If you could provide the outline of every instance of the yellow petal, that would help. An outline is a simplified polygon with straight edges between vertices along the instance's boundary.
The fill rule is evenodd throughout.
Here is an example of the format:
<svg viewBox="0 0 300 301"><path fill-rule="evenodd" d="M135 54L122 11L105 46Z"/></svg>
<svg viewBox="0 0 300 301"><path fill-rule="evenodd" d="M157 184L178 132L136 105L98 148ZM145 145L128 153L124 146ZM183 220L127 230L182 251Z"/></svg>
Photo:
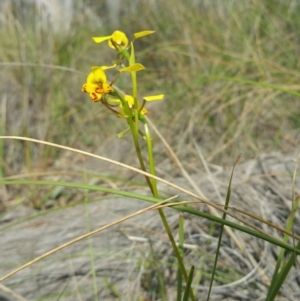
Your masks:
<svg viewBox="0 0 300 301"><path fill-rule="evenodd" d="M87 84L83 84L81 91L87 93Z"/></svg>
<svg viewBox="0 0 300 301"><path fill-rule="evenodd" d="M103 95L96 92L92 92L89 94L91 99L95 102L97 102L101 100L102 96Z"/></svg>
<svg viewBox="0 0 300 301"><path fill-rule="evenodd" d="M142 116L143 115L146 115L148 113L147 109L143 108L141 111Z"/></svg>
<svg viewBox="0 0 300 301"><path fill-rule="evenodd" d="M96 90L92 91L89 93L91 99L95 102L100 101L103 95L103 93L99 93L98 91L95 91L99 88L96 88Z"/></svg>
<svg viewBox="0 0 300 301"><path fill-rule="evenodd" d="M128 45L128 39L124 32L119 31L115 31L112 35L111 38L108 43L111 48L115 49L115 47L111 41L112 40L118 47L122 48L126 48Z"/></svg>
<svg viewBox="0 0 300 301"><path fill-rule="evenodd" d="M102 37L95 37L91 38L95 41L94 42L98 43L102 43L104 41L108 40L113 36L106 36Z"/></svg>
<svg viewBox="0 0 300 301"><path fill-rule="evenodd" d="M92 67L93 72L92 72L94 76L94 82L99 83L106 83L107 80L106 75L105 73L101 67Z"/></svg>
<svg viewBox="0 0 300 301"><path fill-rule="evenodd" d="M128 67L126 67L119 69L119 72L135 72L145 69L145 68L142 64L138 63L136 63Z"/></svg>
<svg viewBox="0 0 300 301"><path fill-rule="evenodd" d="M164 95L162 94L158 95L156 95L143 97L144 100L147 101L153 101L162 100L164 97Z"/></svg>
<svg viewBox="0 0 300 301"><path fill-rule="evenodd" d="M112 87L108 84L107 83L103 83L103 93L106 94L110 93L114 91Z"/></svg>
<svg viewBox="0 0 300 301"><path fill-rule="evenodd" d="M86 82L89 83L95 83L94 78L94 73L92 72L90 72L88 76L87 75L87 79Z"/></svg>
<svg viewBox="0 0 300 301"><path fill-rule="evenodd" d="M102 67L98 66L92 66L91 68L93 72L98 69Z"/></svg>
<svg viewBox="0 0 300 301"><path fill-rule="evenodd" d="M128 104L130 108L132 108L134 104L134 100L133 96L129 95L125 95L124 97Z"/></svg>
<svg viewBox="0 0 300 301"><path fill-rule="evenodd" d="M155 31L145 30L147 31L143 31L136 33L134 33L134 37L135 39L148 35L155 33Z"/></svg>
<svg viewBox="0 0 300 301"><path fill-rule="evenodd" d="M82 91L86 93L90 93L89 94L93 92L97 89L98 85L97 84L93 84L93 83L88 82L82 86Z"/></svg>

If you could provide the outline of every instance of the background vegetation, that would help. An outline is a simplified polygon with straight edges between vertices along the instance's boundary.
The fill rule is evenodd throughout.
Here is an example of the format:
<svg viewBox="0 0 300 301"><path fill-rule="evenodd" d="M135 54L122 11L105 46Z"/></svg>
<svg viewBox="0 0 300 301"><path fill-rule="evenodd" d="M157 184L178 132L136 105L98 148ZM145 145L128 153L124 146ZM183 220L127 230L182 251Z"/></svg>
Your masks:
<svg viewBox="0 0 300 301"><path fill-rule="evenodd" d="M140 93L144 95L159 92L166 94L166 101L156 104L150 111L149 117L155 120L157 125L181 158L192 156L191 137L195 138L203 148L209 162L223 164L241 152L244 160L263 152L277 151L290 152L295 150L299 129L299 30L300 22L298 15L300 8L296 1L192 1L188 4L184 1L159 1L153 2L140 0L134 5L123 0L120 15L117 21L119 28L129 34L144 29L153 29L157 34L136 43L142 50L139 56L149 70L140 74ZM106 6L99 0L97 4L86 4L84 12L76 10L69 31L53 32L53 28L34 21L29 11L35 12L31 6L23 8L26 12L22 14L13 4L6 14L0 32L1 46L0 50L1 72L2 133L8 135L23 135L90 150L99 146L99 142L107 139L122 129L122 124L113 119L99 104L93 104L80 90L91 65L97 65L113 58L106 48L93 43L90 37L111 33L115 28L109 19ZM5 150L10 155L5 159L7 176L12 173L7 168L18 170L26 162L26 168L55 158L54 150L33 149L34 164L29 162L30 157L14 144Z"/></svg>
<svg viewBox="0 0 300 301"><path fill-rule="evenodd" d="M265 152L278 151L289 154L296 150L299 142L300 114L300 69L300 7L297 1L254 0L250 1L195 1L175 0L153 1L142 0L134 1L123 1L118 16L112 20L105 1L90 1L74 4L70 27L58 29L51 26L44 14L37 20L37 10L33 4L24 5L20 0L7 5L1 18L0 37L0 101L1 105L0 124L0 134L31 137L101 154L109 147L126 149L126 155L121 162L137 165L132 157L133 151L114 136L123 129L124 124L109 114L99 103L95 104L80 90L92 65L98 65L114 59L109 50L92 42L91 36L108 35L117 28L129 34L148 29L157 31L155 35L139 40L136 44L138 57L146 67L148 72L139 72L139 94L146 95L165 93L165 101L149 106L149 118L153 120L189 172L196 173L202 168L193 144L193 139L201 146L207 162L217 165L230 166L240 152L243 161ZM34 178L37 172L47 172L60 166L70 173L81 162L79 157L65 158L63 153L53 148L16 141L0 141L0 163L2 175L7 177L26 173ZM45 202L52 191L34 190L27 186L18 200L37 208L47 208ZM160 174L177 175L168 166L162 167L165 160L159 146L155 149L157 159L161 165ZM1 199L5 208L10 207L12 196L20 196L18 189L8 192L7 200ZM126 90L126 79L117 82L121 89ZM107 149L107 155L111 154L113 149ZM107 165L104 173L109 173Z"/></svg>

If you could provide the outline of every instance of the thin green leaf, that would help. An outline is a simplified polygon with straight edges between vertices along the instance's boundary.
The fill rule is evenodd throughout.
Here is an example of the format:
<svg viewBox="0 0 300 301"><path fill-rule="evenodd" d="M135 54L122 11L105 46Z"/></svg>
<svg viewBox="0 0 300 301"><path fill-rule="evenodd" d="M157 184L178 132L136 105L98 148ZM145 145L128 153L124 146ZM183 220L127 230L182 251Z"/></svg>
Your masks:
<svg viewBox="0 0 300 301"><path fill-rule="evenodd" d="M164 282L163 275L161 271L161 264L159 261L153 248L151 240L149 240L150 250L151 248L151 253L153 260L153 261L157 275L158 281L160 288L161 299L164 301L167 301L167 297L166 290Z"/></svg>
<svg viewBox="0 0 300 301"><path fill-rule="evenodd" d="M185 290L184 297L183 295L183 300L181 301L188 301L188 298L192 291L191 286L193 278L194 270L194 266L192 266L190 270L190 271L187 283Z"/></svg>
<svg viewBox="0 0 300 301"><path fill-rule="evenodd" d="M179 219L179 251L182 258L184 257L184 218L182 214L180 214ZM180 268L178 265L177 274L177 301L181 301L182 295L182 273Z"/></svg>
<svg viewBox="0 0 300 301"><path fill-rule="evenodd" d="M13 180L9 181L0 181L0 185L41 185L60 186L71 187L81 189L87 189L93 191L99 191L136 199L139 199L148 202L153 203L157 203L163 200L161 199L157 199L152 197L130 192L114 189L92 185L75 183L70 182L52 181L41 181L19 180ZM178 210L182 212L186 212L194 215L208 219L214 222L220 223L258 238L262 239L280 247L282 247L289 251L294 252L298 255L300 255L300 249L294 249L294 247L279 240L273 237L271 237L265 234L235 223L227 220L222 219L204 212L199 211L193 208L187 206L177 205L172 204L172 209ZM3 227L0 231L4 229Z"/></svg>
<svg viewBox="0 0 300 301"><path fill-rule="evenodd" d="M279 272L286 250L283 248L281 248L276 264L273 274L271 283L268 291L267 300L274 300L280 288L289 272L290 269L294 263L296 259L295 250L288 263L283 266L280 272ZM295 216L300 202L300 199L295 197L295 188L296 176L299 163L300 155L299 153L298 158L296 163L293 175L292 196L292 209L289 217L287 221L286 230L289 231L293 228ZM283 240L284 243L287 243L289 236L285 234ZM293 243L295 247L295 241L293 238ZM297 250L299 247L300 241L297 247Z"/></svg>
<svg viewBox="0 0 300 301"><path fill-rule="evenodd" d="M299 241L295 250L295 253L293 253L288 261L282 268L280 272L276 278L276 280L273 284L271 290L269 290L269 293L265 301L271 301L275 300L276 297L285 279L293 265L294 265L297 258L296 252L299 256L300 247L300 243Z"/></svg>
<svg viewBox="0 0 300 301"><path fill-rule="evenodd" d="M207 297L207 300L209 300L213 283L216 270L217 263L221 245L222 237L224 229L224 224L221 224L220 232L218 242L215 258L214 263L209 289ZM237 158L235 162L232 170L228 187L226 197L224 209L227 210L230 201L231 191L231 187L233 175L235 167L241 156L241 153ZM226 213L224 212L222 216L222 219L225 220L226 218Z"/></svg>

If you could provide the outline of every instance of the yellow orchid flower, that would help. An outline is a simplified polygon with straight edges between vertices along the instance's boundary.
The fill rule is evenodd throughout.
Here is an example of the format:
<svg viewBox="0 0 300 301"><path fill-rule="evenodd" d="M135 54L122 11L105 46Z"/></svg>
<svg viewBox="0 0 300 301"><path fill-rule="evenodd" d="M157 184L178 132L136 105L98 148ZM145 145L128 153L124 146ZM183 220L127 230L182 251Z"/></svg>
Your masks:
<svg viewBox="0 0 300 301"><path fill-rule="evenodd" d="M93 37L93 40L97 43L101 43L105 41L108 41L109 48L110 47L114 49L123 49L128 47L129 43L128 39L125 33L117 30L118 31L114 31L112 35L108 36L98 37ZM147 31L143 31L136 33L134 33L134 37L133 41L144 36L146 36L154 33L156 31L145 30Z"/></svg>
<svg viewBox="0 0 300 301"><path fill-rule="evenodd" d="M128 43L128 39L126 35L126 34L120 31L115 31L112 35L111 39L108 42L109 46L114 49L116 49L115 48L114 44L121 48L125 48L127 47L129 42Z"/></svg>
<svg viewBox="0 0 300 301"><path fill-rule="evenodd" d="M94 102L100 101L103 95L108 93L113 92L113 88L107 83L107 80L106 75L103 69L106 69L110 67L101 67L93 66L91 71L87 77L86 83L82 86L82 91L89 94L89 95Z"/></svg>
<svg viewBox="0 0 300 301"><path fill-rule="evenodd" d="M126 34L121 31L114 31L112 35L108 36L100 37L93 37L93 40L97 43L101 43L108 40L108 43L109 47L114 48L112 49L121 48L127 48L129 42L127 37Z"/></svg>

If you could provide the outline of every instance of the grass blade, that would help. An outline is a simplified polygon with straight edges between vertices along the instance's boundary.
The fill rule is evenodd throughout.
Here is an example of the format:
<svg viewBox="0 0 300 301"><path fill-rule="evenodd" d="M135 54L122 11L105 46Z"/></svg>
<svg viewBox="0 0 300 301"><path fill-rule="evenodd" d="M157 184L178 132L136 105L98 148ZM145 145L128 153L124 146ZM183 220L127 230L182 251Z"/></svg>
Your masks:
<svg viewBox="0 0 300 301"><path fill-rule="evenodd" d="M252 229L221 218L219 218L208 213L203 212L187 206L186 207L187 201L184 206L182 203L175 204L177 203L168 204L167 206L171 206L175 210L192 214L196 216L202 217L218 223L223 224L230 227L248 234L255 237L262 239L280 247L282 247L289 251L295 252L298 255L300 255L300 249L296 249L292 246L277 239L265 233L257 231ZM69 182L51 181L41 181L19 180L10 181L0 181L0 185L41 185L60 186L71 187L81 189L85 189L93 191L100 191L122 196L141 200L155 204L163 200L161 199L157 199L152 197L130 192L114 189L92 185L82 184ZM2 227L0 231L6 230L6 227Z"/></svg>
<svg viewBox="0 0 300 301"><path fill-rule="evenodd" d="M182 212L179 217L179 251L182 258L184 257L184 218L182 214ZM182 272L179 266L178 265L177 274L177 301L181 301L182 295L182 281L183 279Z"/></svg>
<svg viewBox="0 0 300 301"><path fill-rule="evenodd" d="M273 300L276 296L291 268L295 261L297 256L295 250L287 263L282 267L280 272L280 267L284 258L284 255L286 251L283 247L280 251L276 264L272 278L271 284L268 291L267 300ZM293 175L292 196L292 209L289 217L287 221L286 230L289 231L293 229L295 216L299 205L300 199L299 197L295 197L295 187L297 170L300 157L299 153L298 158L296 163ZM285 234L282 242L287 242L289 237ZM300 245L300 241L295 248L299 249ZM293 238L293 243L295 247L295 241Z"/></svg>
<svg viewBox="0 0 300 301"><path fill-rule="evenodd" d="M276 278L276 282L275 280L273 284L272 282L272 287L270 287L269 294L265 301L271 301L275 300L276 296L278 293L284 281L290 270L294 264L296 260L297 256L295 253L293 253L288 261L282 268L280 272ZM296 250L300 250L300 241L297 245Z"/></svg>
<svg viewBox="0 0 300 301"><path fill-rule="evenodd" d="M189 296L191 292L191 286L193 278L194 272L194 266L192 266L190 271L187 283L185 290L184 297L183 295L183 300L181 301L188 301Z"/></svg>
<svg viewBox="0 0 300 301"><path fill-rule="evenodd" d="M213 283L216 270L217 263L221 245L222 237L224 229L224 224L221 224L220 233L219 237L218 242L214 264L211 279L208 293L207 298L207 300L209 300ZM224 209L227 210L228 208L229 203L231 194L231 186L234 170L235 167L241 156L242 155L239 155L236 160L233 167L231 174L229 183L227 191ZM223 213L222 217L225 221L226 217L226 213Z"/></svg>

